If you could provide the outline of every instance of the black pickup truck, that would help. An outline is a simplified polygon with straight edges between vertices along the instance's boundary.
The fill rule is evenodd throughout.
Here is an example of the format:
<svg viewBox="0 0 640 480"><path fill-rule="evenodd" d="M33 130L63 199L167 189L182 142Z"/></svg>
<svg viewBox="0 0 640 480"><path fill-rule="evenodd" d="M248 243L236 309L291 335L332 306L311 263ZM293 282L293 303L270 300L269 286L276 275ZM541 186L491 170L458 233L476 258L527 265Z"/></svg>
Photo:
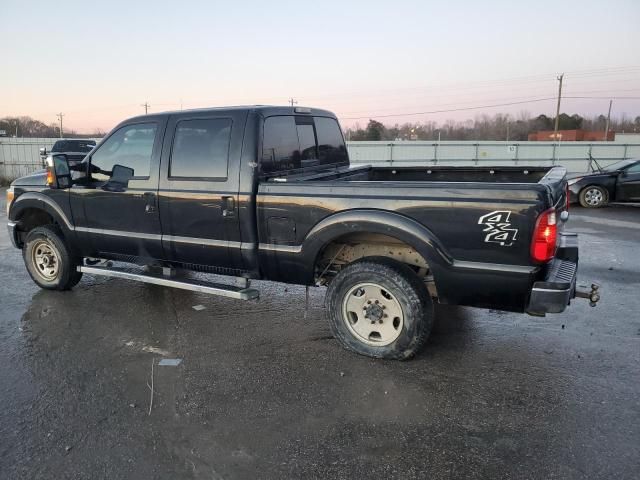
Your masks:
<svg viewBox="0 0 640 480"><path fill-rule="evenodd" d="M48 157L48 170L14 181L8 192L9 233L15 246L22 249L25 264L33 280L42 288L66 290L78 283L83 272L124 278L246 299L256 298L259 293L248 284L253 278L313 286L327 285L326 308L333 334L348 349L373 357L407 359L426 342L433 321L433 301L541 315L562 312L576 294L578 255L577 235L559 231L567 217L567 186L564 168L512 167L480 168L458 167L383 168L351 165L337 118L328 111L307 108L253 106L173 112L136 117L120 123L84 160L72 178L64 155ZM171 274L177 269L238 277L227 285L212 283L197 272L179 280ZM596 290L584 294L595 304L598 298ZM115 266L112 261L128 263L126 268Z"/></svg>

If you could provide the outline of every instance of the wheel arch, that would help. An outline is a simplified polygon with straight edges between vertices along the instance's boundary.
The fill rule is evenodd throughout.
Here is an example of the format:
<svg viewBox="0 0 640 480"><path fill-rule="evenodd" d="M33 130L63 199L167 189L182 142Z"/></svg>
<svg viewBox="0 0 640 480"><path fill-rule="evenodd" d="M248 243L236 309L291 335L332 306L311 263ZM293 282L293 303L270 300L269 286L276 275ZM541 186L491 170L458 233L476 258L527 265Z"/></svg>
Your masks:
<svg viewBox="0 0 640 480"><path fill-rule="evenodd" d="M324 251L329 245L353 234L376 234L392 238L410 247L425 260L432 272L436 283L441 272L452 264L452 260L433 232L413 219L397 213L371 209L359 209L337 213L322 220L311 229L304 241L302 247L302 253L308 265L312 265L314 270Z"/></svg>
<svg viewBox="0 0 640 480"><path fill-rule="evenodd" d="M24 236L31 230L36 227L48 224L54 224L58 226L65 237L73 230L73 225L63 210L50 198L42 194L35 192L26 192L16 198L12 204L9 214L9 220L15 222L19 233L18 237L20 241L24 241Z"/></svg>

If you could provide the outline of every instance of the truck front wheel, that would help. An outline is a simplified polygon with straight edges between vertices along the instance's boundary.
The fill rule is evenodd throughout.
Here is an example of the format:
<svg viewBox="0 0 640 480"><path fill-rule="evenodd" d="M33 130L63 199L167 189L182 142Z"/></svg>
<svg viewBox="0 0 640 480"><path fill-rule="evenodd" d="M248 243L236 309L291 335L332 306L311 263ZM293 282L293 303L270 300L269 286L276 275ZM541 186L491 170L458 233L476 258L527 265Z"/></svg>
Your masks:
<svg viewBox="0 0 640 480"><path fill-rule="evenodd" d="M326 297L326 304L331 330L336 339L347 349L360 354L377 358L405 360L415 355L425 343L430 332L433 320L433 304L426 287L416 274L406 265L385 257L368 257L350 264L339 272L329 285Z"/></svg>
<svg viewBox="0 0 640 480"><path fill-rule="evenodd" d="M36 284L42 288L54 290L67 290L73 287L80 281L82 274L76 270L77 264L74 260L71 252L57 228L52 225L33 228L27 235L23 249L23 258L29 274Z"/></svg>

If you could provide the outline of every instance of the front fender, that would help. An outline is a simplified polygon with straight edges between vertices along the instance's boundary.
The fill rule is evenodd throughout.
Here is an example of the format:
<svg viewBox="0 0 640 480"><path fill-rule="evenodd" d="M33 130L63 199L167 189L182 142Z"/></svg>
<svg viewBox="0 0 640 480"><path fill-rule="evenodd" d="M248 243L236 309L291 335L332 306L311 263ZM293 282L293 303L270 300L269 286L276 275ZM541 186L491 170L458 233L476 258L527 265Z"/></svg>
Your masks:
<svg viewBox="0 0 640 480"><path fill-rule="evenodd" d="M20 232L20 228L21 219L25 211L29 209L34 209L46 212L62 230L66 238L74 245L75 240L73 219L70 211L65 212L65 208L69 211L68 198L68 191L60 190L55 193L60 197L55 199L39 192L25 192L19 195L13 202L9 212L8 219L14 226L15 233Z"/></svg>
<svg viewBox="0 0 640 480"><path fill-rule="evenodd" d="M17 197L13 202L8 217L10 221L18 221L25 210L33 208L45 211L62 227L70 230L74 229L72 220L68 214L51 198L39 192L25 192Z"/></svg>

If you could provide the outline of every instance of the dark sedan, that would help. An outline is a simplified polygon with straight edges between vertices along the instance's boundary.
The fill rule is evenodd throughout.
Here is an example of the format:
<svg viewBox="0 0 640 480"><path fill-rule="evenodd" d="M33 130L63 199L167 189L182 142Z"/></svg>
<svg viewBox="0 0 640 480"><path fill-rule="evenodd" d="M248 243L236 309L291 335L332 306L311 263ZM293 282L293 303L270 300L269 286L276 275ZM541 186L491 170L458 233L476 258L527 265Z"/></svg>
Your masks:
<svg viewBox="0 0 640 480"><path fill-rule="evenodd" d="M629 159L620 161L603 168L598 165L594 172L586 174L576 174L571 176L568 182L571 202L578 202L585 208L596 208L604 206L610 202L640 202L640 159Z"/></svg>

